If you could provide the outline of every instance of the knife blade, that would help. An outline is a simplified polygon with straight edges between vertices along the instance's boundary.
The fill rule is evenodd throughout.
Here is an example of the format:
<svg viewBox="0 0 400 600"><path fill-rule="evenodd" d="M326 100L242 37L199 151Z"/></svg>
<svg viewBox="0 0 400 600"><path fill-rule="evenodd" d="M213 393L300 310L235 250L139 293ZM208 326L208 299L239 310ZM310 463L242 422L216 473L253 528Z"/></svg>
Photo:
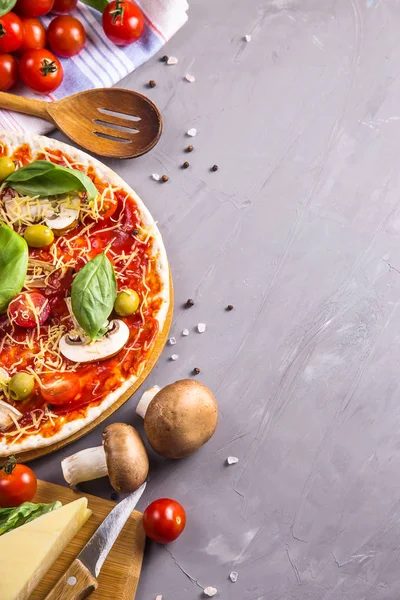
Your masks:
<svg viewBox="0 0 400 600"><path fill-rule="evenodd" d="M127 520L139 501L146 487L146 482L140 488L118 503L101 524L82 550L77 557L85 566L96 579L97 579L104 563L119 534L124 526Z"/></svg>

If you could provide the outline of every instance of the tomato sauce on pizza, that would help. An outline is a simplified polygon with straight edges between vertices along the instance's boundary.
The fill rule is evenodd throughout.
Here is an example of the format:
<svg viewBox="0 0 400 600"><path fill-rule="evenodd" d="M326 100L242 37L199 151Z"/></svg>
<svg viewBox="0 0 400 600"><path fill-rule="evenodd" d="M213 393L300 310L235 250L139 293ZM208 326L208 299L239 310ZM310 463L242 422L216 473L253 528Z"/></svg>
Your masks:
<svg viewBox="0 0 400 600"><path fill-rule="evenodd" d="M28 266L23 288L0 316L0 387L4 394L0 398L20 414L16 417L11 414L12 424L0 432L0 441L6 442L10 448L33 435L52 439L71 422L85 419L89 410L99 406L125 383L139 377L149 357L160 330L160 321L157 317L165 300L165 280L156 264L154 245L157 234L144 222L134 194L100 175L97 167L78 160L62 150L46 147L39 152L33 152L30 144L21 144L12 151L11 157L19 169L36 161L47 161L56 165L84 173L93 182L98 194L90 203L84 189L67 197L69 204L63 204L66 196L44 197L25 196L6 183L0 193L0 222L22 237L30 223L46 223L54 233L54 239L50 244L39 247L28 245ZM71 307L71 290L80 271L100 255L106 262L108 276L115 280L117 295L126 290L138 298L138 307L132 314L117 314L113 309L99 333L91 339L84 333ZM30 375L34 382L34 389L22 400L13 395L9 380L20 372ZM101 343L112 349L112 338L116 328L123 329L125 344L110 355L100 356ZM4 142L0 147L0 156L9 156L9 149ZM52 222L67 226L63 229L51 228ZM92 360L86 360L92 348L97 349ZM101 286L101 279L96 270L96 284ZM87 287L93 284L89 272ZM63 343L69 346L63 354ZM86 294L86 280L82 286Z"/></svg>

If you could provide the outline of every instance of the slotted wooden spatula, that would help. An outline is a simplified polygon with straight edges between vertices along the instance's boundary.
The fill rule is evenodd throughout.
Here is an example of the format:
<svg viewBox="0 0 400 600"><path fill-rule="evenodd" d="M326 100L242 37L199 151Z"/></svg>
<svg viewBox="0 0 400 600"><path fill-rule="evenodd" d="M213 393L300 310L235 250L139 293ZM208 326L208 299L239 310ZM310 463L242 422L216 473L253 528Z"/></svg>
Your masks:
<svg viewBox="0 0 400 600"><path fill-rule="evenodd" d="M160 112L153 102L143 95L133 91L116 88L104 88L84 91L51 103L0 92L0 107L22 113L42 118L52 123L74 142L89 151L102 156L117 158L133 158L148 152L159 140L162 130L162 118Z"/></svg>

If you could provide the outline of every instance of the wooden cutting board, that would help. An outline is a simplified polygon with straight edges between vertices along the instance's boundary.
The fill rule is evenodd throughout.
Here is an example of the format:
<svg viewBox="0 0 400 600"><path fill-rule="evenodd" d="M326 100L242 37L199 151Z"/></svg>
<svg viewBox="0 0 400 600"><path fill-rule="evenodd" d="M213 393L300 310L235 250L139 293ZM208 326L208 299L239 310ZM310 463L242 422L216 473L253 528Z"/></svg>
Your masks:
<svg viewBox="0 0 400 600"><path fill-rule="evenodd" d="M104 564L98 579L99 588L90 596L90 600L134 600L141 570L145 540L145 535L142 526L142 514L134 510L110 552ZM46 503L58 500L65 504L84 496L88 499L88 506L92 511L92 515L51 568L28 600L43 600L101 523L115 505L114 503L97 497L72 491L68 488L38 480L38 488L37 493L33 501Z"/></svg>

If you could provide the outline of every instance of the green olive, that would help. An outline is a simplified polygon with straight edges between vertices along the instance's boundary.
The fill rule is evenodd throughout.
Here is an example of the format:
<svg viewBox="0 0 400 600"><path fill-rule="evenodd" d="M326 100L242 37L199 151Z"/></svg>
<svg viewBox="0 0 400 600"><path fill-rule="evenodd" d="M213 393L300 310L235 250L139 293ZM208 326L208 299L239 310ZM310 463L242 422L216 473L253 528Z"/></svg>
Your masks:
<svg viewBox="0 0 400 600"><path fill-rule="evenodd" d="M44 225L37 224L35 225L31 225L26 228L24 233L24 237L29 246L35 248L39 248L47 246L54 241L54 234L52 230L48 227Z"/></svg>
<svg viewBox="0 0 400 600"><path fill-rule="evenodd" d="M119 316L126 317L130 316L136 312L139 307L140 301L138 293L134 290L130 289L125 289L120 292L117 297L115 301L114 307L115 311Z"/></svg>
<svg viewBox="0 0 400 600"><path fill-rule="evenodd" d="M8 384L8 388L12 401L18 401L23 400L29 396L32 392L34 388L34 378L27 373L23 372L18 372L11 378Z"/></svg>
<svg viewBox="0 0 400 600"><path fill-rule="evenodd" d="M10 157L4 156L6 157L0 157L0 182L2 182L10 175L15 171L15 164Z"/></svg>

